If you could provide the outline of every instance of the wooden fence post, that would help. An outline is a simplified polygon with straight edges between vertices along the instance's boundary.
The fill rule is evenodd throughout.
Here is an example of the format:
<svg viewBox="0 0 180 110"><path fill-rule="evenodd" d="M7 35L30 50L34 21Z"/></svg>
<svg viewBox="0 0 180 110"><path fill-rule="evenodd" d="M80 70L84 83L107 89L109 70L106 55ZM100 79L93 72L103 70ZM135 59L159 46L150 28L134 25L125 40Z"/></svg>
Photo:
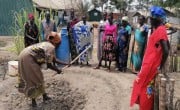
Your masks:
<svg viewBox="0 0 180 110"><path fill-rule="evenodd" d="M160 88L158 89L160 89L159 96L159 110L166 110L166 80L167 82L166 78L161 78L160 84Z"/></svg>
<svg viewBox="0 0 180 110"><path fill-rule="evenodd" d="M169 99L168 106L168 110L173 110L173 103L174 93L174 89L175 79L170 79L169 84L169 89L168 89L170 93L169 94Z"/></svg>
<svg viewBox="0 0 180 110"><path fill-rule="evenodd" d="M158 82L159 76L159 74L158 74L155 79L154 93L154 110L158 110L159 105L158 107L159 103L159 86L158 88L159 84L159 80Z"/></svg>
<svg viewBox="0 0 180 110"><path fill-rule="evenodd" d="M164 75L159 73L156 77L155 80L154 93L154 110L159 110L159 92L160 88L159 90L160 86L160 80L163 76Z"/></svg>
<svg viewBox="0 0 180 110"><path fill-rule="evenodd" d="M174 69L173 67L173 72L177 72L178 71L177 67L178 63L178 58L176 53L174 56L174 63L173 61L174 65L173 63Z"/></svg>

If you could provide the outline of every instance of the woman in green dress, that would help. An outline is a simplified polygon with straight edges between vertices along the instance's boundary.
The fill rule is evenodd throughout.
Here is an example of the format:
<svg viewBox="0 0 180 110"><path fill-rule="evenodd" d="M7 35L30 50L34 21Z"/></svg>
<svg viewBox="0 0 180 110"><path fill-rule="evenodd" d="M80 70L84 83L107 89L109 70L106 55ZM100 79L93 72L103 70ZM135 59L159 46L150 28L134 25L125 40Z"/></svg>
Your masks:
<svg viewBox="0 0 180 110"><path fill-rule="evenodd" d="M148 31L148 27L145 23L145 18L142 14L140 17L139 15L138 22L139 24L138 25L136 31L135 29L134 39L132 51L131 58L131 65L132 71L133 73L137 73L140 70L143 58L144 52L146 46L147 40Z"/></svg>

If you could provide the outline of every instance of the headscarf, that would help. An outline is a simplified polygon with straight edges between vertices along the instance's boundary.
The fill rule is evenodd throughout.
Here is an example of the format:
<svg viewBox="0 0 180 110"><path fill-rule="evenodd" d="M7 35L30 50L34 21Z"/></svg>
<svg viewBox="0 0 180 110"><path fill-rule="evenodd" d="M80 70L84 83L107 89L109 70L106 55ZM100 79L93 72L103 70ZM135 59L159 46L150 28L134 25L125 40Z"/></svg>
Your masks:
<svg viewBox="0 0 180 110"><path fill-rule="evenodd" d="M162 18L164 21L166 18L166 14L163 8L158 6L152 6L150 9L151 16L155 18Z"/></svg>
<svg viewBox="0 0 180 110"><path fill-rule="evenodd" d="M30 20L34 19L34 17L33 13L29 13L28 16L29 21Z"/></svg>
<svg viewBox="0 0 180 110"><path fill-rule="evenodd" d="M123 16L122 19L122 21L124 21L128 22L129 18L128 20L128 16Z"/></svg>
<svg viewBox="0 0 180 110"><path fill-rule="evenodd" d="M54 44L59 44L61 41L61 39L58 33L56 32L52 32L48 35L47 40L48 41Z"/></svg>

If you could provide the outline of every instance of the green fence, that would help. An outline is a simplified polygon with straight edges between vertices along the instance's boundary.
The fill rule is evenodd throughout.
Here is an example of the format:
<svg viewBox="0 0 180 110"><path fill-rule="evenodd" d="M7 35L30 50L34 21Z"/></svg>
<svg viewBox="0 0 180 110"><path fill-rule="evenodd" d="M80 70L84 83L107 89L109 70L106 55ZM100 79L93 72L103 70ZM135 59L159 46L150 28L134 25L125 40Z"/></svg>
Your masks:
<svg viewBox="0 0 180 110"><path fill-rule="evenodd" d="M31 11L33 9L32 0L0 0L0 15L1 13L0 18L0 36L12 35L11 27L14 25L14 12L18 12L23 9L25 9Z"/></svg>

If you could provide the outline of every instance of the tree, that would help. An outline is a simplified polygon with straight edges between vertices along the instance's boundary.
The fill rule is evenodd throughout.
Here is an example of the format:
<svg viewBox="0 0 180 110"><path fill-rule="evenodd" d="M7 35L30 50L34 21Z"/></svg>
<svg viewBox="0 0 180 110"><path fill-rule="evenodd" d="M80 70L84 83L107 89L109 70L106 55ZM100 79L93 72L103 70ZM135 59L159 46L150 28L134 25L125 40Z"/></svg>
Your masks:
<svg viewBox="0 0 180 110"><path fill-rule="evenodd" d="M128 6L128 4L129 4L133 1L131 0L111 0L111 4L116 6L117 10L118 8L119 10L124 12L125 10Z"/></svg>
<svg viewBox="0 0 180 110"><path fill-rule="evenodd" d="M96 7L101 7L102 11L105 11L103 9L103 5L107 3L109 1L107 0L92 0L93 5Z"/></svg>
<svg viewBox="0 0 180 110"><path fill-rule="evenodd" d="M81 2L79 2L77 6L79 14L82 16L89 16L87 14L90 7L90 4L88 2L84 2L84 4L81 0Z"/></svg>

